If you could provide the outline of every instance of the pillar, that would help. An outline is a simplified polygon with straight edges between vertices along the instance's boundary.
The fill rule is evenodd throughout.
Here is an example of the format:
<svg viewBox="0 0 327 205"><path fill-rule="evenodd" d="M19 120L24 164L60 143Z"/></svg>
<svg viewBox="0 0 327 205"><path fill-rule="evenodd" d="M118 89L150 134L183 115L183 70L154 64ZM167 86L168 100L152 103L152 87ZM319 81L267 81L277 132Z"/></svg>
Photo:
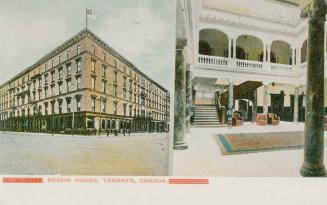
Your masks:
<svg viewBox="0 0 327 205"><path fill-rule="evenodd" d="M293 48L291 49L292 53L292 64L294 67L295 63L295 48Z"/></svg>
<svg viewBox="0 0 327 205"><path fill-rule="evenodd" d="M174 117L174 144L173 148L179 150L183 150L188 148L188 146L186 142L185 141L185 118L186 96L186 66L184 60L183 50L186 45L186 40L184 39L177 39L176 48L175 72L175 95L174 110L175 108Z"/></svg>
<svg viewBox="0 0 327 205"><path fill-rule="evenodd" d="M228 95L228 104L227 113L228 125L232 125L232 120L233 108L234 104L233 89L234 86L232 81L229 82Z"/></svg>
<svg viewBox="0 0 327 205"><path fill-rule="evenodd" d="M307 97L306 104L304 142L304 161L300 172L302 176L325 176L326 174L324 163L324 88L324 43L325 27L326 3L322 0L314 0L306 7L305 7L301 14L302 17L308 17L309 19L308 48L307 46L307 82L306 93Z"/></svg>
<svg viewBox="0 0 327 205"><path fill-rule="evenodd" d="M188 70L186 72L186 132L189 133L190 131L191 117L192 99L192 78L190 69L188 64Z"/></svg>
<svg viewBox="0 0 327 205"><path fill-rule="evenodd" d="M267 46L268 45L264 44L263 55L263 62L267 62L267 56L266 58L267 52Z"/></svg>
<svg viewBox="0 0 327 205"><path fill-rule="evenodd" d="M270 55L271 49L271 44L268 44L267 54L268 58L267 62L269 62L270 64L271 60L270 57L271 59L271 53Z"/></svg>
<svg viewBox="0 0 327 205"><path fill-rule="evenodd" d="M263 113L267 114L268 113L269 97L268 83L264 83L264 93L263 98L264 96L263 103Z"/></svg>
<svg viewBox="0 0 327 205"><path fill-rule="evenodd" d="M232 44L232 40L230 37L228 40L228 58L231 58L231 50Z"/></svg>
<svg viewBox="0 0 327 205"><path fill-rule="evenodd" d="M233 39L233 58L236 59L236 39Z"/></svg>
<svg viewBox="0 0 327 205"><path fill-rule="evenodd" d="M254 123L256 122L257 110L257 89L255 89L253 93L253 98L252 113L252 121L250 122Z"/></svg>
<svg viewBox="0 0 327 205"><path fill-rule="evenodd" d="M293 121L296 123L298 123L298 111L299 113L298 106L299 91L299 87L295 87L294 102L294 116Z"/></svg>

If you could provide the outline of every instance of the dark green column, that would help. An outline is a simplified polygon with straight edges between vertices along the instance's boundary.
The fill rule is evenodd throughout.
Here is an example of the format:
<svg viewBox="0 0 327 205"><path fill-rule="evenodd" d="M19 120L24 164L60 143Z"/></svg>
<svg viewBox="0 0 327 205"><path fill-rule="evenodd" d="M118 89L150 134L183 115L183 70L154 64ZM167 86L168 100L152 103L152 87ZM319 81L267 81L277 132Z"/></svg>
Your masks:
<svg viewBox="0 0 327 205"><path fill-rule="evenodd" d="M324 120L323 118L324 114L324 41L325 29L324 27L326 11L326 5L324 0L313 0L302 12L301 17L309 17L309 26L307 54L307 83L306 92L307 96L306 105L305 136L304 155L304 161L300 172L302 176L325 176L326 173L324 163L324 132L323 128Z"/></svg>
<svg viewBox="0 0 327 205"><path fill-rule="evenodd" d="M185 141L185 127L186 93L186 66L184 60L183 50L186 45L186 40L182 39L178 39L177 42L176 47L175 74L175 95L174 106L175 110L174 115L174 144L173 148L177 150L183 150L188 148L188 146L186 142Z"/></svg>

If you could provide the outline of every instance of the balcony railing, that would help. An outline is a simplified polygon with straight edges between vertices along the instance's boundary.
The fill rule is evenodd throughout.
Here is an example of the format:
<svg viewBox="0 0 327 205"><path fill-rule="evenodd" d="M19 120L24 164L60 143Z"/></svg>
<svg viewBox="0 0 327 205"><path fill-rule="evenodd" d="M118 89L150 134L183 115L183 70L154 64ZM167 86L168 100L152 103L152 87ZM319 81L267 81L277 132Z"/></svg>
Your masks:
<svg viewBox="0 0 327 205"><path fill-rule="evenodd" d="M231 69L238 70L261 71L265 71L267 72L271 71L281 73L291 73L296 71L295 66L283 64L271 63L257 61L245 60L229 58L213 56L201 55L198 56L198 61L199 65L213 66L214 67L226 69L226 68Z"/></svg>

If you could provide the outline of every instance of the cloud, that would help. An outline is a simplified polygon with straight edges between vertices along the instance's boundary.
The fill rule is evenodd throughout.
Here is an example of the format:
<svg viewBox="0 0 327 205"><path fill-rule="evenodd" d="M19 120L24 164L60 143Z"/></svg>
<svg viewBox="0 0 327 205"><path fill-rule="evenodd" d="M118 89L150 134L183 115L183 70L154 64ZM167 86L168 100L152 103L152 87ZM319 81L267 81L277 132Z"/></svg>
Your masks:
<svg viewBox="0 0 327 205"><path fill-rule="evenodd" d="M25 14L24 16L18 16L15 14L5 13L7 14L0 14L0 36L0 71L4 71L0 76L0 83L2 83L9 79L35 62L49 51L49 47L55 48L60 43L58 39L64 39L65 22L59 16L50 16L43 18L39 18L38 16ZM16 15L15 17L10 15Z"/></svg>

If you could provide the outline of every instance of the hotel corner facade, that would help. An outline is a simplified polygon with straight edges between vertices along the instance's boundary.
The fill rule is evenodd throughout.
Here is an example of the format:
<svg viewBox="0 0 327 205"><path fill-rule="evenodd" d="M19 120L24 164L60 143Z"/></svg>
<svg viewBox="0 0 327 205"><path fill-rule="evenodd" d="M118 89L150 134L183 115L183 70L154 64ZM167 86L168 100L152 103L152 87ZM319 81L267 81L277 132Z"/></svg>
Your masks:
<svg viewBox="0 0 327 205"><path fill-rule="evenodd" d="M85 29L42 58L33 65L23 71L10 80L0 86L0 129L6 131L67 133L90 134L97 130L103 132L115 130L119 132L126 129L132 132L167 132L169 129L170 95L168 91L141 72L131 63L101 40L89 30Z"/></svg>

